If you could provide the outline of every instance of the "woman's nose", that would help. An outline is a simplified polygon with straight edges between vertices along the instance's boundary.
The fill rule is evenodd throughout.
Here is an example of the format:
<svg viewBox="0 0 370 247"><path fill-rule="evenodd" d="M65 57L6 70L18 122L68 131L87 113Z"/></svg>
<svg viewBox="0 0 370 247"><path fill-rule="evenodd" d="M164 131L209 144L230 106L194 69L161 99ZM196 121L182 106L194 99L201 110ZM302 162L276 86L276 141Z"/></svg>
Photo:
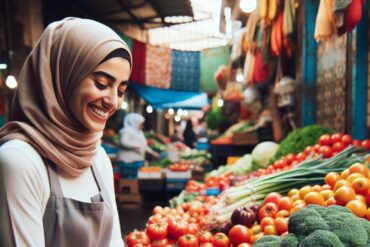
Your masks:
<svg viewBox="0 0 370 247"><path fill-rule="evenodd" d="M110 93L105 97L103 98L103 102L105 107L110 108L117 108L119 102L118 101L118 97L117 93Z"/></svg>

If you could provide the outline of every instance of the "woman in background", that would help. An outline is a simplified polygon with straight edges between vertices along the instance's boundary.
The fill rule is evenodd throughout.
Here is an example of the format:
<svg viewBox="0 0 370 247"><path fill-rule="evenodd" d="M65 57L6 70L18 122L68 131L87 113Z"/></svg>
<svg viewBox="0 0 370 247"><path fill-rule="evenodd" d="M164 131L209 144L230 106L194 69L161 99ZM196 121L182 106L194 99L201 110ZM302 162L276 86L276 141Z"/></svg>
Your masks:
<svg viewBox="0 0 370 247"><path fill-rule="evenodd" d="M186 123L186 127L185 127L183 135L184 137L184 142L189 148L193 149L195 145L196 140L197 142L197 137L193 129L193 124L191 119L188 119Z"/></svg>

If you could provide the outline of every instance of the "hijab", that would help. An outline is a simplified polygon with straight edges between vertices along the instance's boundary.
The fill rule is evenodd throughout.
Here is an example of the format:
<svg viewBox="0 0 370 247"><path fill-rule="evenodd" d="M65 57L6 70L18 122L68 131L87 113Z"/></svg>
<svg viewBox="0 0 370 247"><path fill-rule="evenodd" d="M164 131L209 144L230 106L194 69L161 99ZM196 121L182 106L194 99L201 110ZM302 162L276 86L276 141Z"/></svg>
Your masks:
<svg viewBox="0 0 370 247"><path fill-rule="evenodd" d="M145 118L139 114L135 113L130 113L126 115L124 119L124 128L123 128L121 133L123 134L125 132L130 133L130 134L135 136L142 146L146 146L147 144L147 142L144 134L141 128L139 127L145 122Z"/></svg>
<svg viewBox="0 0 370 247"><path fill-rule="evenodd" d="M78 121L69 108L68 103L70 102L72 93L78 86L108 54L118 49L123 49L130 54L130 64L132 64L130 51L126 43L110 28L102 24L92 20L69 17L59 21L51 23L45 30L23 65L19 78L19 86L14 97L11 111L10 122L0 129L0 142L3 143L10 140L17 139L22 140L32 145L43 158L51 160L61 169L71 176L79 176L83 170L90 167L99 148L102 132L96 132L90 131Z"/></svg>

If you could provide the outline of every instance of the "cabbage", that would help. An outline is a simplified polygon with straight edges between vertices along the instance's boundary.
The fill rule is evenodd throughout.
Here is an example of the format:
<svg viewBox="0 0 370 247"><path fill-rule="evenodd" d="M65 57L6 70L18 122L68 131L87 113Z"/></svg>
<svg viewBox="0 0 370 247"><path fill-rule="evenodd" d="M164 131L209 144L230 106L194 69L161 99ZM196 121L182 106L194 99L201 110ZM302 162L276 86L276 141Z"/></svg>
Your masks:
<svg viewBox="0 0 370 247"><path fill-rule="evenodd" d="M252 156L253 162L258 164L259 166L264 167L268 166L269 164L270 159L274 157L279 147L279 144L276 143L271 141L265 141L267 142L262 142L257 145L253 150L251 154Z"/></svg>
<svg viewBox="0 0 370 247"><path fill-rule="evenodd" d="M250 154L246 154L238 160L235 164L231 165L230 170L234 175L244 175L252 171L252 157Z"/></svg>

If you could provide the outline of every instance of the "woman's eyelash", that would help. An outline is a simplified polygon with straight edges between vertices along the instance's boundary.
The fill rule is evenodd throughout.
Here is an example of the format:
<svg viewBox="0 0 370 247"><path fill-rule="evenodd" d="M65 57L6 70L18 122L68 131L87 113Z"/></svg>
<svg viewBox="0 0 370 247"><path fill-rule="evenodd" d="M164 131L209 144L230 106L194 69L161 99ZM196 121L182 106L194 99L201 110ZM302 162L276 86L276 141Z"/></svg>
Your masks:
<svg viewBox="0 0 370 247"><path fill-rule="evenodd" d="M96 86L100 89L104 89L108 86L96 80L95 81Z"/></svg>

